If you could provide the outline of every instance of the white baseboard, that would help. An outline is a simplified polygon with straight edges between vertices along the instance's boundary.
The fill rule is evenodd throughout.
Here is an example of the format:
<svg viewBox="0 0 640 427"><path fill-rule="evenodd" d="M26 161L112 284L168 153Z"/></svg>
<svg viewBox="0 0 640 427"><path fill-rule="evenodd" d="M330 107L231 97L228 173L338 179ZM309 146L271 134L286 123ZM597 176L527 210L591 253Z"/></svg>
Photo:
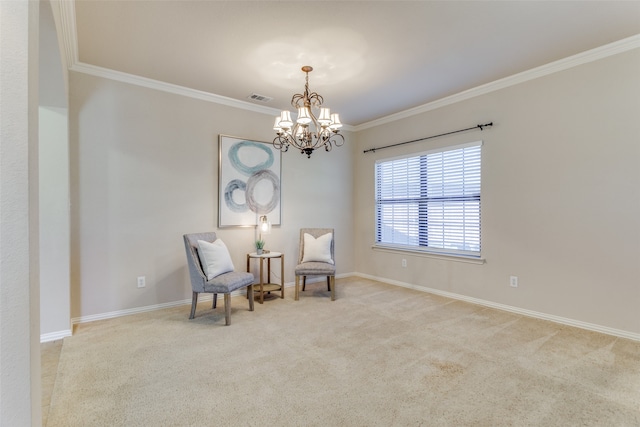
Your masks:
<svg viewBox="0 0 640 427"><path fill-rule="evenodd" d="M71 319L72 325L95 321L109 319L134 314L178 306L191 304L192 300L190 298L182 300L167 303L157 304L141 307L98 314L94 315L83 316ZM212 301L213 297L213 294L199 294L198 302L208 301ZM245 295L244 290L239 290L231 293L231 297ZM294 286L294 283L285 282L285 288Z"/></svg>
<svg viewBox="0 0 640 427"><path fill-rule="evenodd" d="M640 334L567 318L529 310L449 292L380 277L359 273L336 274L336 278L359 277L393 285L429 293L509 312L593 331L636 341L640 341ZM71 319L73 325L83 323L107 319L183 305L191 305L191 298L168 303L158 304L136 308L80 317ZM71 330L41 335L41 343L71 336ZM324 277L310 277L307 283L312 283L324 281ZM200 296L199 301L209 301L213 299L211 293ZM294 282L285 282L285 289L295 286ZM244 295L244 291L235 291L230 295L235 296Z"/></svg>
<svg viewBox="0 0 640 427"><path fill-rule="evenodd" d="M132 309L120 310L104 313L79 317L70 319L73 325L83 323L114 318L134 314L152 311L188 304L191 304L191 298L183 300L160 304L156 304L148 306L133 308ZM198 300L203 300L212 299L212 297L208 295Z"/></svg>
<svg viewBox="0 0 640 427"><path fill-rule="evenodd" d="M53 341L65 338L66 337L72 336L72 332L71 329L67 329L69 330L65 330L59 331L43 334L40 335L40 343L44 343Z"/></svg>
<svg viewBox="0 0 640 427"><path fill-rule="evenodd" d="M394 280L358 273L352 275L393 285L403 287L434 294L445 297L501 310L566 325L629 339L636 341L640 341L640 334L599 325L567 318L506 305L489 301L440 290L411 284Z"/></svg>
<svg viewBox="0 0 640 427"><path fill-rule="evenodd" d="M167 308L183 305L191 305L191 299L185 299L172 302L141 307L98 314L94 315L83 316L71 319L72 325L83 323L114 318L139 313L152 311ZM197 302L207 301L211 301L214 295L210 294L200 294ZM322 277L314 278L316 277L307 279L307 283L312 283L326 280ZM244 290L231 292L231 296L245 295ZM293 287L295 286L295 282L285 282L285 288ZM336 275L336 278L341 278L353 276L353 274L345 274L341 275ZM71 334L69 330L69 335L65 336L70 336Z"/></svg>

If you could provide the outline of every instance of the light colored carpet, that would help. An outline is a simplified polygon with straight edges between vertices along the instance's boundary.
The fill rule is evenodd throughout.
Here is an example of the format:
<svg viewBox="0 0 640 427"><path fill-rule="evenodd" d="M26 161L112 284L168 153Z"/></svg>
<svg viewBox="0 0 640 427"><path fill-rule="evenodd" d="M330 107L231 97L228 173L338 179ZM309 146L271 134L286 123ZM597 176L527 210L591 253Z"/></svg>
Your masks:
<svg viewBox="0 0 640 427"><path fill-rule="evenodd" d="M363 279L337 279L337 301L330 302L325 283L313 283L296 303L290 287L286 299L272 298L249 313L245 297L232 298L231 326L225 327L223 302L212 312L209 302L199 305L195 320L188 321L189 305L80 325L72 337L64 338L47 426L500 426L640 426L640 343L530 318Z"/></svg>

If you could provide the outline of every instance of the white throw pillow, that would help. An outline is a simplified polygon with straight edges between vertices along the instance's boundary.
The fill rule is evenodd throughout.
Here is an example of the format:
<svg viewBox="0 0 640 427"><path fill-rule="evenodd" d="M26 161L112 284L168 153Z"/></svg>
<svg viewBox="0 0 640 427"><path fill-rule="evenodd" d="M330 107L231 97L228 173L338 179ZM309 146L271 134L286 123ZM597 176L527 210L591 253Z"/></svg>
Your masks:
<svg viewBox="0 0 640 427"><path fill-rule="evenodd" d="M304 233L304 245L303 258L302 262L306 262L313 261L334 264L334 262L331 256L331 251L332 233L328 233L317 238L315 238L311 235L307 233Z"/></svg>
<svg viewBox="0 0 640 427"><path fill-rule="evenodd" d="M221 239L217 239L212 243L198 239L198 254L205 274L209 280L224 273L234 271L234 266L227 248L223 241Z"/></svg>

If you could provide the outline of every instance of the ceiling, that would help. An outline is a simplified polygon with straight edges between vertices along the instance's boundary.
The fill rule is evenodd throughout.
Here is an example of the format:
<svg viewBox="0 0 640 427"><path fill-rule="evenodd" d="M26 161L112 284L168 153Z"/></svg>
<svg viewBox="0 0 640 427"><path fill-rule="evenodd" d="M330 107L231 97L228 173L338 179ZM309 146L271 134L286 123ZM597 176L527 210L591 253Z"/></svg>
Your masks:
<svg viewBox="0 0 640 427"><path fill-rule="evenodd" d="M339 112L344 123L355 126L424 104L619 40L640 34L640 1L252 1L170 1L76 0L75 8L78 63L111 70L276 109L290 109L291 96L304 88L303 64L315 68L309 76L311 90L321 94L332 111ZM274 98L267 104L247 99L252 93Z"/></svg>

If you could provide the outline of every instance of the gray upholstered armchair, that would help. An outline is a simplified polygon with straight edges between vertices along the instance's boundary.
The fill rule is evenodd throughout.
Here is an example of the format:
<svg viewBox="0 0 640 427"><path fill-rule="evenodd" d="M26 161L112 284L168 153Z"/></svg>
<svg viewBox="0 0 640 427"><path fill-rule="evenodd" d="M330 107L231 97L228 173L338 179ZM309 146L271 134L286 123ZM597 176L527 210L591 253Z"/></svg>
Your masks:
<svg viewBox="0 0 640 427"><path fill-rule="evenodd" d="M330 228L302 228L300 231L300 244L298 264L295 268L295 300L299 300L299 287L300 277L302 277L303 287L303 291L306 289L306 276L327 276L327 285L331 295L331 300L335 301L335 276L336 270L334 252L334 229Z"/></svg>
<svg viewBox="0 0 640 427"><path fill-rule="evenodd" d="M198 244L198 240L212 243L217 240L216 233L212 232L188 234L183 235L193 293L192 298L192 305L189 319L193 319L195 315L198 293L213 293L213 307L215 310L217 303L217 293L224 294L225 316L226 325L230 325L230 314L231 310L230 293L236 290L247 286L249 305L249 311L254 311L254 306L253 287L254 277L251 273L230 271L220 274L215 277L208 279L204 272L198 252L199 248Z"/></svg>

